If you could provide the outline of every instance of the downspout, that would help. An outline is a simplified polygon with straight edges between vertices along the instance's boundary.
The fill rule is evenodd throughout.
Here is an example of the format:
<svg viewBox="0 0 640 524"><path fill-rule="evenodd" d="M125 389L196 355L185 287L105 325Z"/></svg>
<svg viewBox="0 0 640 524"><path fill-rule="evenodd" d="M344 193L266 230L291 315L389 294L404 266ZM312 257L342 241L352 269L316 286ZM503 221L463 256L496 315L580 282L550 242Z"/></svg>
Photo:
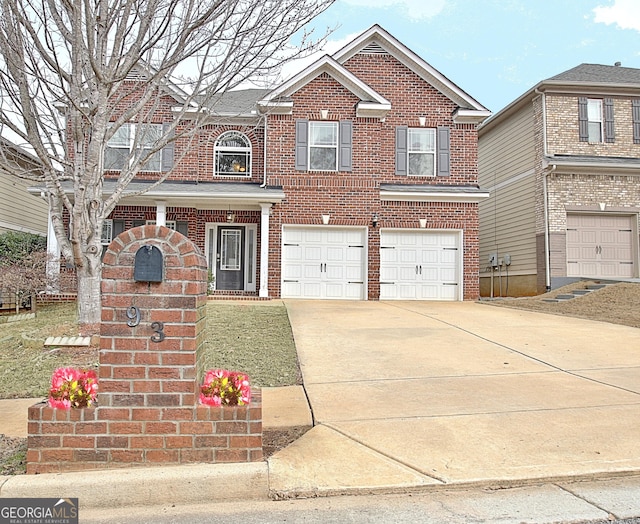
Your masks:
<svg viewBox="0 0 640 524"><path fill-rule="evenodd" d="M550 252L549 229L549 212L548 197L547 184L548 176L554 172L557 166L554 163L549 170L543 173L543 198L544 220L545 250L545 280L546 292L551 291L550 272Z"/></svg>
<svg viewBox="0 0 640 524"><path fill-rule="evenodd" d="M544 237L545 279L545 284L546 292L551 291L550 262L549 218L548 189L548 176L556 170L556 166L554 163L548 171L543 170L542 176L543 180L543 201L544 223ZM536 87L534 92L541 97L542 111L542 121L543 163L548 156L547 141L546 101L545 93Z"/></svg>
<svg viewBox="0 0 640 524"><path fill-rule="evenodd" d="M264 117L264 136L263 145L264 149L263 154L263 182L260 186L260 188L265 188L267 184L267 142L268 120L268 116L265 112Z"/></svg>

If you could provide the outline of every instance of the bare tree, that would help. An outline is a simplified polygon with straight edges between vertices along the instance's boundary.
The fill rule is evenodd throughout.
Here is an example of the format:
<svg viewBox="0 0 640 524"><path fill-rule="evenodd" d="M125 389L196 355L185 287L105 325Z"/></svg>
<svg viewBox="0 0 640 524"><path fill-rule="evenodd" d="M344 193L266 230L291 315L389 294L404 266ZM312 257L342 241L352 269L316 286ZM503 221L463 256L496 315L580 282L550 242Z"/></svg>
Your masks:
<svg viewBox="0 0 640 524"><path fill-rule="evenodd" d="M86 331L97 328L100 313L101 235L104 220L112 212L130 182L161 149L201 127L218 95L249 79L269 77L284 62L316 50L326 36L303 33L297 46L290 46L290 39L334 0L1 0L0 29L0 125L32 150L42 164L42 172L22 168L14 162L5 166L15 175L45 183L48 192L53 226L64 258L75 266L78 278L78 306L80 322ZM136 134L135 141L122 164L114 193L103 196L104 154L108 141L128 123L146 124L167 104L168 95L174 119L159 132ZM63 220L65 210L71 220L68 234L65 230ZM158 183L170 175L169 171L159 174ZM69 195L64 189L70 185L73 189ZM183 123L188 112L189 126Z"/></svg>

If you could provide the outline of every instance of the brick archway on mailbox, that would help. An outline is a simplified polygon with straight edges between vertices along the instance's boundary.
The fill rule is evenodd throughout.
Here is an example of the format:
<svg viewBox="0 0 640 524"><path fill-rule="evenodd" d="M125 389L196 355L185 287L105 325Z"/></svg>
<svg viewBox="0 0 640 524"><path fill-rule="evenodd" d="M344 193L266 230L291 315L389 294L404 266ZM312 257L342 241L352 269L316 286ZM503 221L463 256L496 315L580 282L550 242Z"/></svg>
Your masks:
<svg viewBox="0 0 640 524"><path fill-rule="evenodd" d="M162 226L146 225L122 232L109 246L103 259L98 407L66 411L54 409L40 403L29 409L28 473L94 469L132 465L175 464L198 462L249 462L262 460L262 409L260 392L254 389L250 406L214 407L198 405L199 381L205 370L199 368L205 335L207 293L207 262L197 246L182 234Z"/></svg>

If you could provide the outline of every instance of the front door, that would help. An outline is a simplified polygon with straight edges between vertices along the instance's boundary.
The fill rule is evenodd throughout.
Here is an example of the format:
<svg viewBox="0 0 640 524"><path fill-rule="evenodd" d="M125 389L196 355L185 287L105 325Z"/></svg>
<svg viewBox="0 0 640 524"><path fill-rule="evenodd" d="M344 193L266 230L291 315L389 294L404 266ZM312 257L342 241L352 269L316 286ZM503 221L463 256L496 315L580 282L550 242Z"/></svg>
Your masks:
<svg viewBox="0 0 640 524"><path fill-rule="evenodd" d="M244 240L245 228L240 226L220 226L217 231L216 280L216 289L221 290L244 290Z"/></svg>

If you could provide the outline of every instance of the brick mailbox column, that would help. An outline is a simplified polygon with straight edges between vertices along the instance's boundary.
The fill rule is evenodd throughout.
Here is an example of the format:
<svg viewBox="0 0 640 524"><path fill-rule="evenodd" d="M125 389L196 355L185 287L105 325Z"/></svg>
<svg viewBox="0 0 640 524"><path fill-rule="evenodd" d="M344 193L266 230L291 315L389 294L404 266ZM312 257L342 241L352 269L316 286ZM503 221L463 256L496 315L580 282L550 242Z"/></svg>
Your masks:
<svg viewBox="0 0 640 524"><path fill-rule="evenodd" d="M67 411L54 409L42 404L31 407L29 413L28 473L157 464L177 464L193 462L245 462L262 460L262 412L260 392L253 389L251 405L236 407L211 407L198 405L200 379L205 370L198 368L205 333L207 273L206 260L192 242L179 233L162 226L142 226L124 232L113 241L105 255L103 268L98 407Z"/></svg>

